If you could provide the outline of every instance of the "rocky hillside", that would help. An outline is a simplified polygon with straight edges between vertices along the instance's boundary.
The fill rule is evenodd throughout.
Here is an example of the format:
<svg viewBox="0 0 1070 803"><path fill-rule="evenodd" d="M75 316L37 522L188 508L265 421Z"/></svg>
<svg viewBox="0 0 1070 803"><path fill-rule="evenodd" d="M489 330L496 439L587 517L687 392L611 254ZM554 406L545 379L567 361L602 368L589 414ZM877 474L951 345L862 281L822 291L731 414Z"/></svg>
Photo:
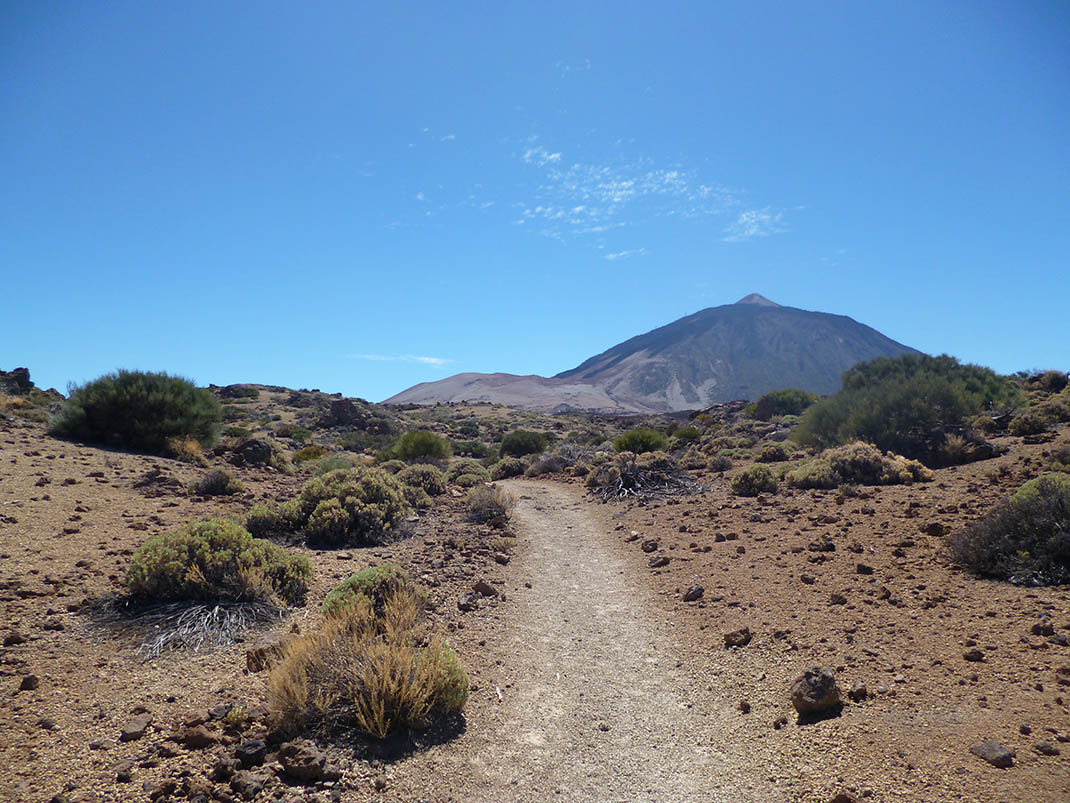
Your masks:
<svg viewBox="0 0 1070 803"><path fill-rule="evenodd" d="M545 411L584 409L605 412L662 412L702 408L715 403L739 399L752 399L777 388L796 387L823 395L837 390L842 373L857 362L884 356L892 357L915 351L846 316L803 310L779 305L753 293L734 304L706 309L621 343L552 378L506 374L460 374L437 382L420 384L386 400L390 403L430 404L451 401L486 401Z"/></svg>

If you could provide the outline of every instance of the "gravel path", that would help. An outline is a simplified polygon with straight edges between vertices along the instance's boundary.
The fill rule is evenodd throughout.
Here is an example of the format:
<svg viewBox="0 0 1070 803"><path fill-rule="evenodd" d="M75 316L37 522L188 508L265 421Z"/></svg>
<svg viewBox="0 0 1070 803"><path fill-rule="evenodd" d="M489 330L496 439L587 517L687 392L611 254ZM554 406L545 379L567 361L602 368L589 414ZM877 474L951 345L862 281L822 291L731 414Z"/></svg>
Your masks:
<svg viewBox="0 0 1070 803"><path fill-rule="evenodd" d="M712 714L694 685L684 676L670 647L672 630L661 622L645 592L629 577L628 566L599 522L586 512L574 488L520 480L506 484L517 503L512 518L522 540L517 577L531 582L532 589L520 588L494 650L502 658L502 700L474 713L463 737L413 759L402 773L410 779L423 777L422 792L428 794L427 780L437 778L434 800L591 801L774 801L781 798L752 777L742 778L744 762L726 752L730 733L721 713Z"/></svg>

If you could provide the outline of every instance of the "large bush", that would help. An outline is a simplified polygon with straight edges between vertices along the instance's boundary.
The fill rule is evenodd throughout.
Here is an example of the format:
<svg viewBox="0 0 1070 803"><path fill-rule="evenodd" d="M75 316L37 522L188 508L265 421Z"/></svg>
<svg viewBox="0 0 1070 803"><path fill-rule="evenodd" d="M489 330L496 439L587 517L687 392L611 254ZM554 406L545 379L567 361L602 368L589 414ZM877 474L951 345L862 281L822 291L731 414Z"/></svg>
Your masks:
<svg viewBox="0 0 1070 803"><path fill-rule="evenodd" d="M645 426L641 426L627 431L614 440L614 448L618 453L629 452L637 454L652 452L663 451L668 447L669 441L668 436L661 432Z"/></svg>
<svg viewBox="0 0 1070 803"><path fill-rule="evenodd" d="M433 466L424 464L407 467L396 475L398 480L404 485L422 489L429 495L433 496L442 494L446 491L447 483L445 474Z"/></svg>
<svg viewBox="0 0 1070 803"><path fill-rule="evenodd" d="M776 493L778 486L778 482L773 472L765 465L755 464L742 469L733 476L730 481L731 490L735 495L752 497L764 493Z"/></svg>
<svg viewBox="0 0 1070 803"><path fill-rule="evenodd" d="M491 479L495 481L518 476L524 473L526 465L521 459L512 457L505 457L491 467L490 472Z"/></svg>
<svg viewBox="0 0 1070 803"><path fill-rule="evenodd" d="M816 395L799 389L790 388L773 391L762 396L755 402L746 408L746 413L758 421L768 421L777 416L790 415L794 416L799 415L819 399Z"/></svg>
<svg viewBox="0 0 1070 803"><path fill-rule="evenodd" d="M396 458L410 462L428 462L447 459L452 453L450 442L445 438L426 430L415 430L403 434L394 445L392 452Z"/></svg>
<svg viewBox="0 0 1070 803"><path fill-rule="evenodd" d="M401 483L393 476L372 468L356 467L348 469L340 469L308 480L295 499L278 506L257 505L246 516L246 525L254 533L268 537L280 537L296 533L303 535L310 547L325 548L371 545L385 541L398 527L411 510Z"/></svg>
<svg viewBox="0 0 1070 803"><path fill-rule="evenodd" d="M500 456L523 457L527 455L540 453L547 448L547 438L543 433L521 430L517 430L504 436L501 442L500 451Z"/></svg>
<svg viewBox="0 0 1070 803"><path fill-rule="evenodd" d="M191 439L209 447L217 438L222 416L220 403L209 390L197 387L189 380L164 373L120 370L74 388L65 404L51 420L49 430L55 436L163 455L169 453L170 442Z"/></svg>
<svg viewBox="0 0 1070 803"><path fill-rule="evenodd" d="M881 358L858 364L844 374L840 392L817 403L806 410L791 437L799 443L824 449L854 440L864 440L882 449L934 465L942 460L941 450L948 433L963 428L968 420L983 412L1015 404L1020 398L1020 392L1010 380L982 367L962 364L949 356L905 355L899 358Z"/></svg>
<svg viewBox="0 0 1070 803"><path fill-rule="evenodd" d="M883 453L873 445L862 442L854 442L827 450L785 473L785 480L793 487L808 489L830 489L846 484L879 485L908 484L933 480L933 472L919 462L891 453Z"/></svg>
<svg viewBox="0 0 1070 803"><path fill-rule="evenodd" d="M326 619L321 629L292 642L268 677L269 708L275 728L286 735L309 730L359 730L377 739L410 728L424 728L461 710L469 697L469 680L456 654L446 644L427 634L423 617L424 599L416 591L404 588L388 595L380 611L362 594Z"/></svg>
<svg viewBox="0 0 1070 803"><path fill-rule="evenodd" d="M135 551L126 574L127 588L133 596L149 601L260 601L278 599L290 604L300 604L304 599L311 570L308 560L268 541L253 538L243 527L224 519L210 518L188 524L174 531L150 538Z"/></svg>
<svg viewBox="0 0 1070 803"><path fill-rule="evenodd" d="M1070 480L1060 480L1053 474L1030 481L1012 497L1002 502L985 517L950 537L949 545L952 558L960 565L981 576L1004 580L1024 585L1070 584Z"/></svg>
<svg viewBox="0 0 1070 803"><path fill-rule="evenodd" d="M461 478L466 476L474 478L477 482L486 482L490 480L490 474L484 466L479 462L470 458L463 458L450 464L446 472L447 481L465 486L466 484Z"/></svg>

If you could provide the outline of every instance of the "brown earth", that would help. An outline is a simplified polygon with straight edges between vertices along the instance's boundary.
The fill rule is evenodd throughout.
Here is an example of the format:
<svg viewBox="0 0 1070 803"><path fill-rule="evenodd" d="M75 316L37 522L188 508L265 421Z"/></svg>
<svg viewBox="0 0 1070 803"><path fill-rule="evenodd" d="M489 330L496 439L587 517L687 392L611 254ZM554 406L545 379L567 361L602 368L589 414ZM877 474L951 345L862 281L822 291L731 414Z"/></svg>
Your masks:
<svg viewBox="0 0 1070 803"><path fill-rule="evenodd" d="M449 494L413 524L413 537L381 548L307 553L317 572L309 603L278 628L314 628L324 593L354 569L391 559L406 565L430 590L433 621L459 649L474 687L461 735L437 745L430 735L406 759L373 759L366 750L331 746L331 758L345 769L340 781L305 787L273 783L260 797L266 800L828 800L842 790L876 801L1057 801L1070 799L1070 687L1060 684L1056 669L1070 665L1070 648L1057 642L1070 632L1070 594L1066 587L1030 589L975 579L948 565L937 529L961 528L1038 470L1043 446L1007 439L1011 452L1002 458L937 472L936 482L907 487L867 488L847 499L834 492L793 491L746 501L730 495L726 476L698 474L711 490L700 496L649 504L602 505L589 501L576 481L512 481L516 546L508 566L491 559L501 532L465 523L460 498ZM215 706L243 702L250 711L264 702L264 674L245 672L247 642L204 654L173 652L148 662L136 655L137 639L101 627L85 614L84 600L117 591L132 550L150 535L207 514L239 515L256 500L291 496L302 480L259 468L237 469L247 491L237 497L198 501L186 488L205 470L175 461L112 452L50 439L41 425L12 419L0 424L0 688L0 800L142 800L160 781L175 780L180 789L234 795L227 784L209 780L210 770L239 740L266 733L255 720L241 732L206 723L222 741L202 751L177 748L167 739L182 722ZM840 717L798 725L787 694L793 677L813 664L832 666L845 693L859 680L867 686L867 700L846 703ZM1013 767L1000 770L970 753L970 747L992 739L1017 752ZM505 595L482 598L477 611L461 613L456 601L482 578ZM119 742L120 731L142 706L154 717L144 738ZM723 635L746 625L754 636L747 646L726 650ZM153 468L177 481L135 486ZM685 603L681 595L694 584L705 588L701 600ZM1051 623L1054 638L1030 632L1039 623ZM1036 743L1049 741L1062 753L1043 756ZM651 555L670 558L664 568L649 569ZM824 536L835 551L810 551ZM963 658L976 648L982 661Z"/></svg>

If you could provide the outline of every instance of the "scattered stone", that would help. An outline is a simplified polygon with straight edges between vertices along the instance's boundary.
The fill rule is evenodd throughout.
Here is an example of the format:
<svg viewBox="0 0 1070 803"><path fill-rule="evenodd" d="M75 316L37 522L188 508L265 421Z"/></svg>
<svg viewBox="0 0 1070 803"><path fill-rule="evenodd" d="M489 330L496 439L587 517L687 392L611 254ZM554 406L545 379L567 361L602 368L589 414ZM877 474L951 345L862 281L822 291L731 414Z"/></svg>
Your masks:
<svg viewBox="0 0 1070 803"><path fill-rule="evenodd" d="M147 712L143 712L138 714L131 719L121 728L120 737L120 741L124 742L137 740L143 737L147 731L153 719L152 713Z"/></svg>
<svg viewBox="0 0 1070 803"><path fill-rule="evenodd" d="M776 731L780 729L788 724L788 717L782 715L774 720L773 727Z"/></svg>
<svg viewBox="0 0 1070 803"><path fill-rule="evenodd" d="M26 642L27 639L24 635L17 631L11 631L4 636L3 645L5 647L15 646Z"/></svg>
<svg viewBox="0 0 1070 803"><path fill-rule="evenodd" d="M152 784L145 787L145 792L150 801L154 801L170 797L175 791L177 787L177 782L172 779L166 779L156 784Z"/></svg>
<svg viewBox="0 0 1070 803"><path fill-rule="evenodd" d="M856 573L862 575L872 575L874 571L873 567L861 562L856 565Z"/></svg>
<svg viewBox="0 0 1070 803"><path fill-rule="evenodd" d="M868 696L868 689L864 682L860 681L856 681L852 686L848 694L848 696L852 701L857 703L866 700Z"/></svg>
<svg viewBox="0 0 1070 803"><path fill-rule="evenodd" d="M791 687L791 701L797 712L804 716L828 714L841 705L841 694L831 667L814 666L807 669L796 678Z"/></svg>
<svg viewBox="0 0 1070 803"><path fill-rule="evenodd" d="M646 553L652 553L657 550L659 543L656 539L647 539L642 542L641 547L642 551Z"/></svg>
<svg viewBox="0 0 1070 803"><path fill-rule="evenodd" d="M196 725L198 726L187 727L177 740L188 749L202 749L215 744L219 741L218 736L211 732L203 725Z"/></svg>
<svg viewBox="0 0 1070 803"><path fill-rule="evenodd" d="M815 584L815 579L813 576L806 574L802 574L800 577L800 581L805 584L810 585Z"/></svg>
<svg viewBox="0 0 1070 803"><path fill-rule="evenodd" d="M465 612L473 611L478 609L480 597L477 593L467 593L459 599L457 606L460 611Z"/></svg>
<svg viewBox="0 0 1070 803"><path fill-rule="evenodd" d="M751 704L746 700L741 700L738 705L740 712L744 714L749 714L751 710Z"/></svg>
<svg viewBox="0 0 1070 803"><path fill-rule="evenodd" d="M752 635L748 627L746 626L737 630L728 632L724 634L724 641L726 648L741 647L746 646L751 641Z"/></svg>
<svg viewBox="0 0 1070 803"><path fill-rule="evenodd" d="M242 798L248 801L254 800L264 789L266 779L260 772L245 770L235 773L230 782L231 789Z"/></svg>
<svg viewBox="0 0 1070 803"><path fill-rule="evenodd" d="M116 774L116 781L120 783L128 783L132 781L134 773L133 768L134 764L133 760L125 760L113 767Z"/></svg>
<svg viewBox="0 0 1070 803"><path fill-rule="evenodd" d="M1032 625L1030 632L1034 635L1043 636L1054 636L1054 627L1050 622L1042 621Z"/></svg>
<svg viewBox="0 0 1070 803"><path fill-rule="evenodd" d="M235 750L235 758L240 761L243 767L248 768L254 766L260 765L263 761L267 751L266 743L260 739L252 739L240 744Z"/></svg>
<svg viewBox="0 0 1070 803"><path fill-rule="evenodd" d="M495 562L501 565L508 565L511 559L509 555L505 553L501 552L497 552L493 554L493 558Z"/></svg>
<svg viewBox="0 0 1070 803"><path fill-rule="evenodd" d="M832 593L830 596L830 605L844 605L847 603L847 599L844 595L837 593Z"/></svg>
<svg viewBox="0 0 1070 803"><path fill-rule="evenodd" d="M35 675L30 674L23 677L20 683L19 690L22 691L32 691L37 689L40 684L39 678Z"/></svg>
<svg viewBox="0 0 1070 803"><path fill-rule="evenodd" d="M656 555L651 557L648 563L650 568L660 568L666 566L670 563L670 557L663 555Z"/></svg>
<svg viewBox="0 0 1070 803"><path fill-rule="evenodd" d="M248 671L254 673L266 670L279 660L285 648L295 636L291 634L268 633L261 636L246 652L246 662Z"/></svg>
<svg viewBox="0 0 1070 803"><path fill-rule="evenodd" d="M1029 735L1033 732L1031 728L1028 724L1022 723L1019 728L1019 733L1023 735Z"/></svg>
<svg viewBox="0 0 1070 803"><path fill-rule="evenodd" d="M1070 685L1070 665L1062 666L1056 669L1056 679L1058 684L1063 685Z"/></svg>
<svg viewBox="0 0 1070 803"><path fill-rule="evenodd" d="M984 653L979 649L974 648L963 653L963 659L968 662L984 662Z"/></svg>
<svg viewBox="0 0 1070 803"><path fill-rule="evenodd" d="M1050 742L1044 741L1035 744L1034 749L1040 753L1047 756L1057 756L1061 753L1060 749Z"/></svg>
<svg viewBox="0 0 1070 803"><path fill-rule="evenodd" d="M313 783L325 780L336 780L340 774L332 768L327 767L327 755L308 740L297 741L284 743L278 751L278 759L287 775L300 782Z"/></svg>
<svg viewBox="0 0 1070 803"><path fill-rule="evenodd" d="M831 799L828 803L860 803L857 797L847 792L840 792Z"/></svg>
<svg viewBox="0 0 1070 803"><path fill-rule="evenodd" d="M472 587L473 591L485 597L493 597L498 595L498 591L490 584L484 580L481 579L474 583Z"/></svg>
<svg viewBox="0 0 1070 803"><path fill-rule="evenodd" d="M683 594L683 601L688 602L695 601L702 598L704 594L704 588L700 585L693 585Z"/></svg>
<svg viewBox="0 0 1070 803"><path fill-rule="evenodd" d="M931 522L921 527L921 530L924 534L935 537L941 537L948 534L949 530L945 525L939 522Z"/></svg>
<svg viewBox="0 0 1070 803"><path fill-rule="evenodd" d="M993 765L1000 768L1007 768L1013 765L1013 759L1014 753L1002 745L994 741L989 741L970 748L971 753L983 759Z"/></svg>

